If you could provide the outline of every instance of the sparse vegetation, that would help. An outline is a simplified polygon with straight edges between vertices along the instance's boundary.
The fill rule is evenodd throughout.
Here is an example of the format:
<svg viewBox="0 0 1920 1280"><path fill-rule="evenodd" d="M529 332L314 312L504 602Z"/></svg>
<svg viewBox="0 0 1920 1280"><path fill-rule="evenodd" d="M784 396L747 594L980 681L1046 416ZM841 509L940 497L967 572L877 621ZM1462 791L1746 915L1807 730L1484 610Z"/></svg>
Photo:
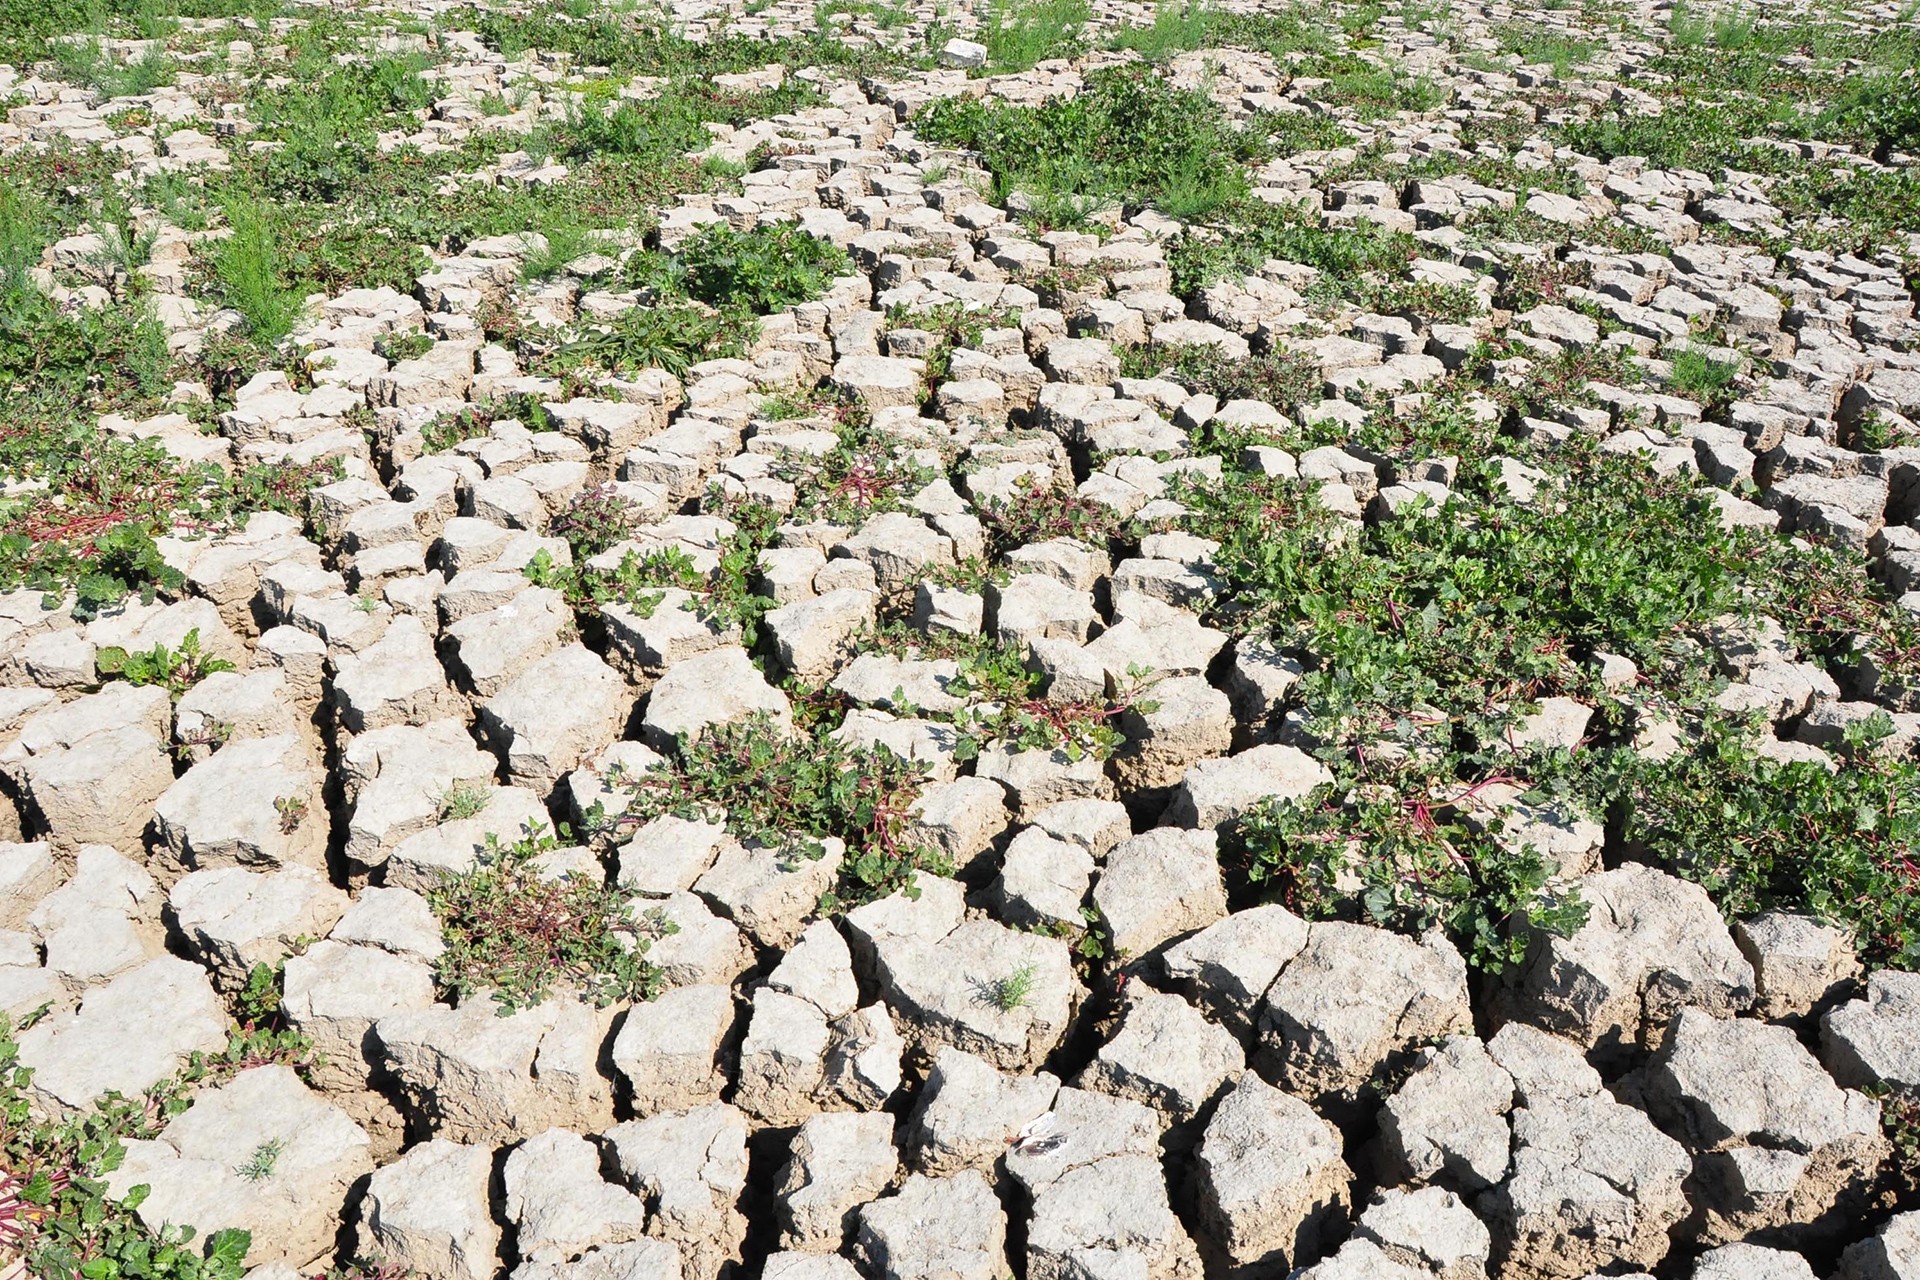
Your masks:
<svg viewBox="0 0 1920 1280"><path fill-rule="evenodd" d="M191 628L183 636L177 651L160 644L147 651L130 652L118 646L105 646L95 653L95 667L103 677L123 679L136 686L157 685L165 688L176 701L190 688L212 674L236 670L230 660L203 651L198 628Z"/></svg>
<svg viewBox="0 0 1920 1280"><path fill-rule="evenodd" d="M446 949L437 963L438 982L457 1000L486 995L496 1003L501 1017L542 1002L559 987L569 988L596 1005L650 1000L661 991L661 971L645 958L652 941L675 928L663 917L635 903L633 895L575 871L550 870L545 862L560 847L552 834L541 830L508 844L491 835L476 867L447 877L426 896L442 926Z"/></svg>
<svg viewBox="0 0 1920 1280"><path fill-rule="evenodd" d="M1025 963L1008 974L982 984L984 999L1000 1012L1013 1012L1025 1007L1031 999L1036 982L1036 971L1033 965Z"/></svg>

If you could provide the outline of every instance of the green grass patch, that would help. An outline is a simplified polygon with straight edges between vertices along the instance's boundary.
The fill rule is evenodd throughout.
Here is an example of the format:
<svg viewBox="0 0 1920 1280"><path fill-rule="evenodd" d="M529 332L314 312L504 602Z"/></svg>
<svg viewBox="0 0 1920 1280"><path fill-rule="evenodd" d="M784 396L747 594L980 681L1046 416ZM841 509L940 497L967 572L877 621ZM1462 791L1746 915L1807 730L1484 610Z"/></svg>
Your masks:
<svg viewBox="0 0 1920 1280"><path fill-rule="evenodd" d="M974 98L947 98L929 105L915 116L915 127L927 141L976 150L993 180L996 201L1020 191L1041 209L1086 211L1104 205L1118 205L1130 211L1150 206L1172 217L1200 218L1245 198L1248 187L1242 164L1265 156L1263 139L1234 128L1203 92L1176 88L1150 71L1122 67L1092 75L1086 90L1072 98L1054 98L1036 107L988 104Z"/></svg>

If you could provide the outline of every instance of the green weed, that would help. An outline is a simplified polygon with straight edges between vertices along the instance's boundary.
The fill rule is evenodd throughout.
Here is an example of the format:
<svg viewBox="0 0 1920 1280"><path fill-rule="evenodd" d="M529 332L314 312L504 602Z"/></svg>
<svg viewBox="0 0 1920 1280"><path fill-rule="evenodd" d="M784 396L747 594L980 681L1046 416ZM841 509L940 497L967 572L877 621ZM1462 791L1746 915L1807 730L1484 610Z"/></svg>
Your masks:
<svg viewBox="0 0 1920 1280"><path fill-rule="evenodd" d="M104 646L96 652L96 666L102 677L123 679L136 686L155 685L165 688L176 701L190 688L209 675L236 670L232 662L202 651L198 628L192 628L184 635L178 652L159 644L149 651L131 653L118 646Z"/></svg>
<svg viewBox="0 0 1920 1280"><path fill-rule="evenodd" d="M276 1138L260 1143L246 1160L234 1169L236 1175L249 1182L263 1181L272 1175L285 1145L283 1140Z"/></svg>
<svg viewBox="0 0 1920 1280"><path fill-rule="evenodd" d="M1689 346L1673 351L1670 362L1671 370L1667 385L1676 393L1699 401L1708 417L1721 415L1734 398L1740 370L1738 365L1720 360L1697 348Z"/></svg>
<svg viewBox="0 0 1920 1280"><path fill-rule="evenodd" d="M985 1001L1001 1012L1012 1012L1024 1007L1031 1001L1036 984L1037 974L1034 965L1026 964L1018 967L1009 975L980 984L982 995Z"/></svg>
<svg viewBox="0 0 1920 1280"><path fill-rule="evenodd" d="M979 40L988 50L988 69L994 72L1028 71L1041 61L1068 56L1077 50L1091 14L1088 0L1034 0L1018 5L1008 0L990 0L980 15Z"/></svg>
<svg viewBox="0 0 1920 1280"><path fill-rule="evenodd" d="M916 116L916 128L929 141L978 151L993 181L996 201L1019 191L1059 219L1062 211L1079 216L1103 203L1119 203L1129 212L1148 205L1187 218L1202 217L1244 198L1249 188L1241 163L1264 156L1262 138L1233 128L1203 92L1174 88L1149 70L1119 68L1090 75L1088 89L1074 97L1052 99L1037 107L988 105L973 98L948 98L931 104Z"/></svg>
<svg viewBox="0 0 1920 1280"><path fill-rule="evenodd" d="M226 209L232 234L216 243L210 265L226 303L246 316L251 338L269 345L286 337L299 321L303 300L301 293L284 282L281 243L265 214L251 203L236 200Z"/></svg>
<svg viewBox="0 0 1920 1280"><path fill-rule="evenodd" d="M483 786L468 784L458 784L444 791L437 801L437 816L440 823L458 821L475 817L485 810L489 801L489 790Z"/></svg>
<svg viewBox="0 0 1920 1280"><path fill-rule="evenodd" d="M447 948L435 966L438 980L457 1000L488 992L502 1016L540 1003L559 986L571 987L597 1006L649 1000L659 993L663 979L659 969L644 958L653 940L675 930L656 913L635 912L631 893L573 873L555 879L544 871L540 861L558 847L552 835L537 831L509 845L490 835L480 861L473 869L446 877L426 895L440 923Z"/></svg>
<svg viewBox="0 0 1920 1280"><path fill-rule="evenodd" d="M952 870L937 850L911 834L908 809L924 783L924 766L902 760L883 748L872 750L842 745L824 726L815 734L789 734L762 713L748 720L710 728L694 743L682 741L668 768L621 780L633 797L622 821L640 823L663 814L722 821L736 837L777 848L794 857L823 857L825 838L842 840L846 850L837 886L822 904L825 910L844 910L904 889L911 895L916 871L944 874Z"/></svg>

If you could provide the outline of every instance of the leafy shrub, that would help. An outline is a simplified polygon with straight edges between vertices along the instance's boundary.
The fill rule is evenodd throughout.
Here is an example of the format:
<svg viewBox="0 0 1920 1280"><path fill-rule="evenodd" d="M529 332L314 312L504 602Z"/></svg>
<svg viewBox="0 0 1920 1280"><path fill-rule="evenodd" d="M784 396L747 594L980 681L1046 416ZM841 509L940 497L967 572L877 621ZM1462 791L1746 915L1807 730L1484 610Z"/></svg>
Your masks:
<svg viewBox="0 0 1920 1280"><path fill-rule="evenodd" d="M1847 83L1839 97L1814 120L1813 131L1820 136L1855 142L1867 149L1877 163L1890 164L1894 152L1920 153L1920 75L1910 64L1904 72L1859 76Z"/></svg>
<svg viewBox="0 0 1920 1280"><path fill-rule="evenodd" d="M1576 151L1607 163L1621 156L1643 156L1653 167L1697 169L1714 174L1730 166L1747 169L1770 167L1764 150L1749 146L1746 139L1767 133L1771 124L1791 117L1792 104L1776 101L1769 107L1751 101L1715 102L1682 100L1670 103L1660 115L1621 112L1604 114L1558 127L1561 140Z"/></svg>
<svg viewBox="0 0 1920 1280"><path fill-rule="evenodd" d="M1200 345L1168 347L1150 343L1122 349L1119 353L1127 376L1169 378L1195 393L1211 394L1224 403L1236 399L1262 400L1285 412L1320 398L1324 380L1317 359L1282 348L1239 358L1228 358L1219 347Z"/></svg>
<svg viewBox="0 0 1920 1280"><path fill-rule="evenodd" d="M304 295L285 281L280 240L266 215L250 203L237 201L228 206L231 235L215 243L210 265L226 304L241 312L246 317L251 337L269 345L285 337L298 321Z"/></svg>
<svg viewBox="0 0 1920 1280"><path fill-rule="evenodd" d="M632 502L620 496L611 483L602 483L581 491L550 523L550 532L565 539L571 548L574 560L579 562L600 554L633 534L639 523L637 510Z"/></svg>
<svg viewBox="0 0 1920 1280"><path fill-rule="evenodd" d="M1890 693L1912 696L1920 689L1920 618L1900 606L1882 584L1868 577L1866 557L1832 546L1819 546L1751 535L1737 544L1756 607L1780 623L1795 643L1838 675L1850 678L1863 655L1870 655Z"/></svg>
<svg viewBox="0 0 1920 1280"><path fill-rule="evenodd" d="M1430 112L1446 104L1448 92L1430 76L1410 76L1399 68L1362 64L1334 71L1322 93L1330 100L1351 106L1363 122L1402 111Z"/></svg>
<svg viewBox="0 0 1920 1280"><path fill-rule="evenodd" d="M651 1000L661 990L662 972L645 958L652 940L674 930L658 914L635 912L633 894L572 872L554 879L540 864L558 846L550 833L535 831L509 845L490 835L479 863L470 870L446 877L426 895L440 923L447 948L436 965L440 985L460 1000L485 990L496 1001L501 1016L541 1003L557 984L571 986L595 1005Z"/></svg>
<svg viewBox="0 0 1920 1280"><path fill-rule="evenodd" d="M45 402L40 410L50 415L77 401L104 411L129 407L157 395L167 387L168 356L165 331L141 302L131 301L65 311L55 305L28 273L37 265L43 242L35 224L45 212L13 194L0 195L0 401L13 406L13 397L30 395Z"/></svg>
<svg viewBox="0 0 1920 1280"><path fill-rule="evenodd" d="M903 445L871 430L870 416L862 409L847 414L835 426L836 446L819 457L793 457L784 459L776 474L794 484L798 495L793 517L796 521L821 520L852 527L875 515L903 510L908 500L937 478L938 471L908 454Z"/></svg>
<svg viewBox="0 0 1920 1280"><path fill-rule="evenodd" d="M1656 761L1632 752L1613 753L1594 763L1584 786L1611 801L1625 841L1645 857L1705 886L1729 917L1777 908L1806 912L1848 926L1868 963L1909 968L1920 963L1920 887L1915 858L1920 855L1920 766L1907 759L1888 759L1865 749L1875 734L1892 728L1884 718L1854 728L1850 760L1836 771L1806 760L1786 763L1758 753L1756 736L1746 725L1719 717L1704 724L1699 739L1668 760Z"/></svg>
<svg viewBox="0 0 1920 1280"><path fill-rule="evenodd" d="M756 644L758 620L774 606L772 601L755 593L751 585L760 550L766 545L772 528L757 508L735 514L748 516L722 547L714 573L700 574L688 554L674 547L655 548L643 554L629 550L611 571L578 564L559 566L545 550L538 552L523 572L534 584L560 590L577 613L594 615L605 605L616 602L633 607L644 617L650 617L670 587L691 593L688 607L719 629L740 627L745 645Z"/></svg>
<svg viewBox="0 0 1920 1280"><path fill-rule="evenodd" d="M1113 508L1060 487L1035 483L1029 476L1016 483L1020 491L1013 499L990 498L977 505L978 514L988 536L990 553L997 558L1018 547L1059 537L1075 538L1102 550L1118 531L1121 521Z"/></svg>
<svg viewBox="0 0 1920 1280"><path fill-rule="evenodd" d="M744 356L755 327L750 317L718 312L689 303L659 306L637 306L620 313L603 328L594 329L552 351L535 364L543 372L561 373L592 365L620 373L632 373L656 367L680 377L690 365L710 359Z"/></svg>
<svg viewBox="0 0 1920 1280"><path fill-rule="evenodd" d="M1235 210L1233 220L1219 228L1184 232L1170 244L1167 256L1176 292L1186 295L1220 280L1254 272L1270 258L1310 265L1323 274L1330 285L1345 285L1369 273L1400 275L1418 252L1417 242L1405 233L1393 232L1365 219L1343 227L1323 227L1315 215L1296 208L1253 202Z"/></svg>
<svg viewBox="0 0 1920 1280"><path fill-rule="evenodd" d="M484 437L490 434L494 416L485 406L469 405L456 410L440 413L422 425L423 450L427 455L447 452L465 441Z"/></svg>
<svg viewBox="0 0 1920 1280"><path fill-rule="evenodd" d="M1715 615L1732 603L1734 544L1705 518L1701 500L1681 482L1644 477L1632 462L1593 452L1570 455L1560 480L1562 502L1521 505L1502 498L1490 479L1466 471L1449 507L1431 517L1406 513L1348 536L1318 506L1307 485L1229 471L1219 484L1193 484L1183 499L1199 513L1193 529L1222 543L1213 560L1230 591L1240 625L1271 625L1282 642L1319 655L1319 665L1302 683L1318 734L1334 738L1336 725L1388 724L1423 707L1491 735L1504 707L1582 686L1582 661L1596 648L1631 657L1653 678L1679 679L1683 666L1667 658L1668 637L1677 629Z"/></svg>
<svg viewBox="0 0 1920 1280"><path fill-rule="evenodd" d="M666 163L676 162L684 152L701 147L707 138L700 115L689 100L681 96L668 96L646 102L622 102L608 112L592 107L572 108L562 125L553 132L549 141L553 153L561 159L574 160L600 156L641 158Z"/></svg>

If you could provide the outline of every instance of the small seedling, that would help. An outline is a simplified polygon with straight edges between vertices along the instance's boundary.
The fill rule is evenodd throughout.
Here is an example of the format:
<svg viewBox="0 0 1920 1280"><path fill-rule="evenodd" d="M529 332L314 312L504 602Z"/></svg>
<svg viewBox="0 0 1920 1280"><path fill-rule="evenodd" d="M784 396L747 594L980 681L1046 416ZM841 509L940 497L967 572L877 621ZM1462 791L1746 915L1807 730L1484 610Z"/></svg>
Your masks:
<svg viewBox="0 0 1920 1280"><path fill-rule="evenodd" d="M261 1143L254 1150L248 1160L236 1168L236 1174L249 1182L259 1182L271 1176L278 1160L284 1149L284 1141L276 1138Z"/></svg>
<svg viewBox="0 0 1920 1280"><path fill-rule="evenodd" d="M1007 976L986 984L985 995L986 1001L1002 1012L1011 1012L1026 1006L1032 997L1036 981L1036 970L1032 964L1023 964Z"/></svg>
<svg viewBox="0 0 1920 1280"><path fill-rule="evenodd" d="M451 786L440 795L438 802L439 821L446 822L468 819L479 815L487 806L489 797L487 788L478 785L463 783Z"/></svg>
<svg viewBox="0 0 1920 1280"><path fill-rule="evenodd" d="M296 796L282 796L275 799L274 807L279 817L279 828L282 835L290 835L299 829L307 815L309 807L306 799Z"/></svg>

